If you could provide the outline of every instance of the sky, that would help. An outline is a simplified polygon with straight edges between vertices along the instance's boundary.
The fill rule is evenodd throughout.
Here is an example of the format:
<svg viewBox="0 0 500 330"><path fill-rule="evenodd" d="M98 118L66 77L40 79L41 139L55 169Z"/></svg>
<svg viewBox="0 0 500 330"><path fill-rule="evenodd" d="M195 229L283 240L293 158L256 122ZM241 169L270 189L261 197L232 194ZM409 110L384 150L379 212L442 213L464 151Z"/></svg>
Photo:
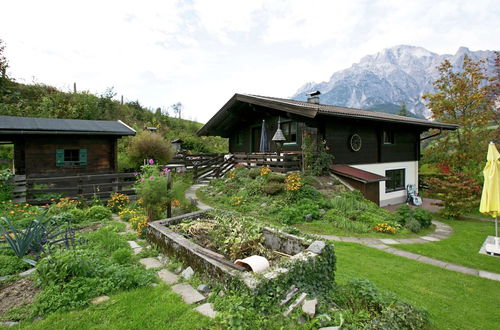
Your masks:
<svg viewBox="0 0 500 330"><path fill-rule="evenodd" d="M125 101L139 101L144 107L168 109L170 105L180 102L184 105L183 118L206 122L237 92L279 97L291 97L304 83L325 81L335 72L349 67L363 57L400 44L420 46L439 54L454 54L461 45L474 50L498 50L500 45L500 7L497 0L416 0L308 0L271 0L111 1L75 0L69 1L5 0L0 7L0 37L6 44L5 54L9 62L8 76L25 83L44 83L68 92L76 81L77 89L100 95L112 86L118 100L123 95Z"/></svg>

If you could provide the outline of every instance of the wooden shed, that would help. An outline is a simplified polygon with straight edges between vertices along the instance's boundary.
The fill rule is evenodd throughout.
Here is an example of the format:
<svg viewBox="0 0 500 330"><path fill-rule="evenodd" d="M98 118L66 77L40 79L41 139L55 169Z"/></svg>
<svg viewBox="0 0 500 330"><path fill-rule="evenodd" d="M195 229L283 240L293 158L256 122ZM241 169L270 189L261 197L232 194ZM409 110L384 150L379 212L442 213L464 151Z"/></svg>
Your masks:
<svg viewBox="0 0 500 330"><path fill-rule="evenodd" d="M10 143L14 145L14 162L15 174L36 177L63 175L111 173L117 171L117 140L123 136L135 135L136 131L121 121L77 120L6 116L0 116L0 144Z"/></svg>

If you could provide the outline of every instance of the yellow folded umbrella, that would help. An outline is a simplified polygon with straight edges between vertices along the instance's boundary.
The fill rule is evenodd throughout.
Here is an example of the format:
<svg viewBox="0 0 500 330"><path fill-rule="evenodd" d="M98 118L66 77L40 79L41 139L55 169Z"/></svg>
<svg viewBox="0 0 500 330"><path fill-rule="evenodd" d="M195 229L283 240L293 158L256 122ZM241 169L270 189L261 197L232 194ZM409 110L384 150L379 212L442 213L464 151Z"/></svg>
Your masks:
<svg viewBox="0 0 500 330"><path fill-rule="evenodd" d="M496 218L500 213L500 155L494 143L490 142L488 149L487 162L483 171L484 177L484 182L480 206L480 212ZM498 229L497 224L495 221L496 235L498 238Z"/></svg>

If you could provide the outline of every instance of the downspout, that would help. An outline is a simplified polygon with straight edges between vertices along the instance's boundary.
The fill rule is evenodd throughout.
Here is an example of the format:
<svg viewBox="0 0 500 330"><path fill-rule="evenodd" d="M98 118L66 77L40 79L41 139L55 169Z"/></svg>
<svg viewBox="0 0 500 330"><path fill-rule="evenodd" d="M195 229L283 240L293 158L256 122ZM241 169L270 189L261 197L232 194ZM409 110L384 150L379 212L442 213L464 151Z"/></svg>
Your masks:
<svg viewBox="0 0 500 330"><path fill-rule="evenodd" d="M431 135L428 136L420 139L420 142L425 140L431 138L438 136L442 134L442 128L439 128L439 132L435 134Z"/></svg>

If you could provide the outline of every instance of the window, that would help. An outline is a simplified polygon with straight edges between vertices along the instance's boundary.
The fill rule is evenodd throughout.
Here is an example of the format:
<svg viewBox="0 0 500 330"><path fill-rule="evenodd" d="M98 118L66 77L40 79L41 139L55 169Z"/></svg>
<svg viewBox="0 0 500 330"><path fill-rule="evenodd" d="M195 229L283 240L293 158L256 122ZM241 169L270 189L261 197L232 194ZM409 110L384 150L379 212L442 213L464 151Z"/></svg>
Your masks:
<svg viewBox="0 0 500 330"><path fill-rule="evenodd" d="M387 170L384 175L390 179L386 181L386 192L391 192L395 191L404 190L405 188L405 169L398 169L394 170Z"/></svg>
<svg viewBox="0 0 500 330"><path fill-rule="evenodd" d="M394 133L393 131L385 130L383 132L383 143L386 144L394 144Z"/></svg>
<svg viewBox="0 0 500 330"><path fill-rule="evenodd" d="M284 135L286 139L286 143L297 143L297 122L291 122L286 122L281 124L281 127Z"/></svg>
<svg viewBox="0 0 500 330"><path fill-rule="evenodd" d="M235 141L237 146L239 146L243 145L243 133L241 132L237 132L236 135Z"/></svg>
<svg viewBox="0 0 500 330"><path fill-rule="evenodd" d="M77 149L64 149L64 162L79 162L80 158L79 157L79 150Z"/></svg>
<svg viewBox="0 0 500 330"><path fill-rule="evenodd" d="M56 149L56 166L61 167L71 165L87 166L87 149Z"/></svg>

